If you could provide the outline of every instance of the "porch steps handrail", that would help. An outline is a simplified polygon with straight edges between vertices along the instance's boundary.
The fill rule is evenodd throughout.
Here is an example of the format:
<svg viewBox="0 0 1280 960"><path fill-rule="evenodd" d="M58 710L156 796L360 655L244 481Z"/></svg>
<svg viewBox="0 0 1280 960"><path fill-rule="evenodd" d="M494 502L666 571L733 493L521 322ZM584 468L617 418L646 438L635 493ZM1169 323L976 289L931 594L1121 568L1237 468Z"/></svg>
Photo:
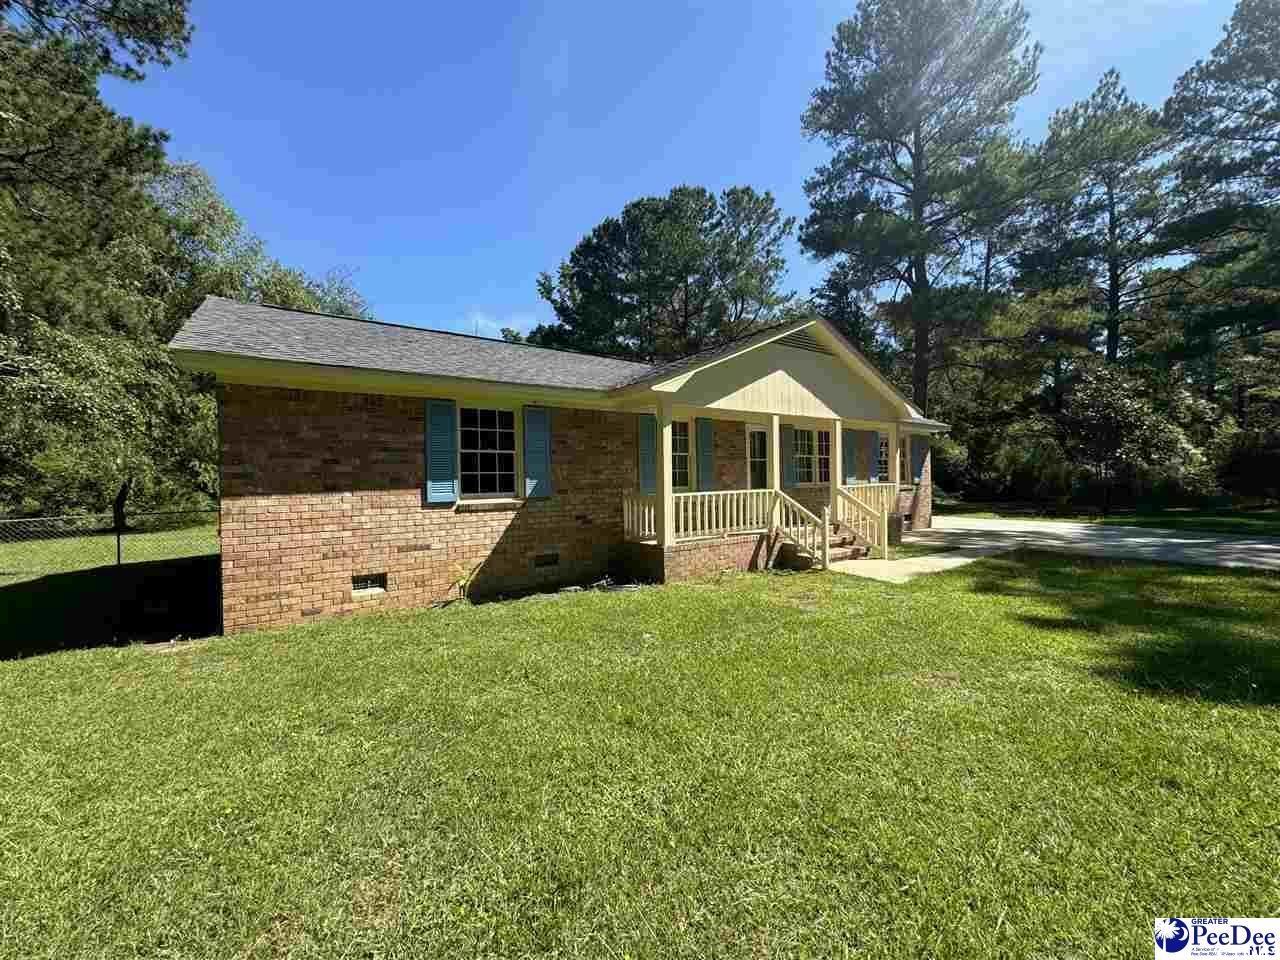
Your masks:
<svg viewBox="0 0 1280 960"><path fill-rule="evenodd" d="M830 566L830 535L829 508L823 507L824 517L819 517L783 491L774 491L778 508L777 522L774 528L780 535L819 560L824 569Z"/></svg>
<svg viewBox="0 0 1280 960"><path fill-rule="evenodd" d="M673 521L674 537L678 541L766 531L770 524L773 491L766 489L746 489L740 490L706 491L678 493L673 496Z"/></svg>
<svg viewBox="0 0 1280 960"><path fill-rule="evenodd" d="M888 559L888 509L881 510L852 493L844 486L837 490L835 519L838 523L849 527L857 537L868 543L878 554L881 559Z"/></svg>
<svg viewBox="0 0 1280 960"><path fill-rule="evenodd" d="M841 485L839 489L856 497L870 507L878 512L889 514L893 513L899 492L899 485L889 482L860 482L852 484Z"/></svg>

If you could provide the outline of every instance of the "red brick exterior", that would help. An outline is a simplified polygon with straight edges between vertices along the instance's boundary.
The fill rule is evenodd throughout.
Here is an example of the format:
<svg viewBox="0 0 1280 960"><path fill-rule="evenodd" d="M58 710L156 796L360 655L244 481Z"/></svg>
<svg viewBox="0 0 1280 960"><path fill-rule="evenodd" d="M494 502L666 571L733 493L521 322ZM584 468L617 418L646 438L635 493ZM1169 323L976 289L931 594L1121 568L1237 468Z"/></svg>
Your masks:
<svg viewBox="0 0 1280 960"><path fill-rule="evenodd" d="M823 507L829 507L831 502L830 488L827 483L813 485L807 485L783 488L783 492L799 503L817 516L821 517Z"/></svg>
<svg viewBox="0 0 1280 960"><path fill-rule="evenodd" d="M767 569L776 558L780 541L770 539L767 534L745 534L720 538L711 538L672 545L664 549L654 544L631 543L626 545L623 561L628 575L647 582L666 583L695 579L725 571L751 571Z"/></svg>
<svg viewBox="0 0 1280 960"><path fill-rule="evenodd" d="M930 528L932 524L932 514L933 502L931 469L932 459L931 450L926 452L919 483L917 485L911 508L912 529L917 530Z"/></svg>
<svg viewBox="0 0 1280 960"><path fill-rule="evenodd" d="M722 490L748 489L749 484L748 480L746 427L744 422L713 420L713 441L715 489Z"/></svg>
<svg viewBox="0 0 1280 960"><path fill-rule="evenodd" d="M606 573L621 538L621 496L636 487L637 416L630 414L563 409L552 410L553 496L501 509L423 506L424 404L420 399L226 385L221 394L223 627L230 632L361 610L421 606L456 595L455 583L474 567L473 596L495 595L590 579ZM352 575L386 572L387 592L354 597ZM535 566L535 557L558 552L558 566Z"/></svg>
<svg viewBox="0 0 1280 960"><path fill-rule="evenodd" d="M588 581L611 571L655 582L681 580L725 570L763 569L775 558L777 545L757 534L682 543L667 548L623 542L621 497L637 487L638 415L560 408L551 410L553 496L521 503L424 505L424 400L416 398L226 385L220 391L222 616L224 631L233 632L364 610L423 606L458 595L458 583L473 571L470 595L481 598ZM718 490L748 487L745 426L739 422L714 422L715 477ZM827 485L788 488L786 492L818 515L829 502ZM385 573L386 591L353 592L353 576ZM910 508L919 525L927 525L931 497L916 497ZM920 493L931 492L928 460Z"/></svg>

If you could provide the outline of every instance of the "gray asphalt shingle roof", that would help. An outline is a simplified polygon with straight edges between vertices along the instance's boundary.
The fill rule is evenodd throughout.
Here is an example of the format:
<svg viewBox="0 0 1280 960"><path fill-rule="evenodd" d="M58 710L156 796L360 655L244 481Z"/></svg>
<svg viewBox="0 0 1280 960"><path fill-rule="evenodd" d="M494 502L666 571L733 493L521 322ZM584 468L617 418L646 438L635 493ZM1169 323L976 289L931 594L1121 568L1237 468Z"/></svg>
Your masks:
<svg viewBox="0 0 1280 960"><path fill-rule="evenodd" d="M452 377L535 386L605 390L646 378L655 369L647 364L568 351L517 344L466 335L252 304L211 296L206 298L169 344L174 349L422 375Z"/></svg>

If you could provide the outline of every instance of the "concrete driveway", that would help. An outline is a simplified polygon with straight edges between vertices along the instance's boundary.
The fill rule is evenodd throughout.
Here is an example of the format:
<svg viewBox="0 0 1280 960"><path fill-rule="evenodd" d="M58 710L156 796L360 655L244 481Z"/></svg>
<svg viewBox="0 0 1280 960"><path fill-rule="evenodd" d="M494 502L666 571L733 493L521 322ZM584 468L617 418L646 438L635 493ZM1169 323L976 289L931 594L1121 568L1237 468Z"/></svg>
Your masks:
<svg viewBox="0 0 1280 960"><path fill-rule="evenodd" d="M1247 567L1280 572L1280 539L1056 521L935 517L933 529L906 534L906 543L935 545L948 548L946 553L892 561L864 560L832 564L833 570L894 582L904 582L917 575L954 568L991 555L1007 552L1021 547L1107 558L1141 560L1226 567Z"/></svg>

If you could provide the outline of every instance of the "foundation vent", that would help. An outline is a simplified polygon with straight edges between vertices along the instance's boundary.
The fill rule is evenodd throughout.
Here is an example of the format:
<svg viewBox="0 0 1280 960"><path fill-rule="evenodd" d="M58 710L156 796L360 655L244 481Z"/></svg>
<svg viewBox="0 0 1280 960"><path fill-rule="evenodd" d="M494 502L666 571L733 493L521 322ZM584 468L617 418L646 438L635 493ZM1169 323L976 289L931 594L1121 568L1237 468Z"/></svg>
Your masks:
<svg viewBox="0 0 1280 960"><path fill-rule="evenodd" d="M386 572L354 575L352 579L352 589L354 593L385 592L387 585L387 576Z"/></svg>

